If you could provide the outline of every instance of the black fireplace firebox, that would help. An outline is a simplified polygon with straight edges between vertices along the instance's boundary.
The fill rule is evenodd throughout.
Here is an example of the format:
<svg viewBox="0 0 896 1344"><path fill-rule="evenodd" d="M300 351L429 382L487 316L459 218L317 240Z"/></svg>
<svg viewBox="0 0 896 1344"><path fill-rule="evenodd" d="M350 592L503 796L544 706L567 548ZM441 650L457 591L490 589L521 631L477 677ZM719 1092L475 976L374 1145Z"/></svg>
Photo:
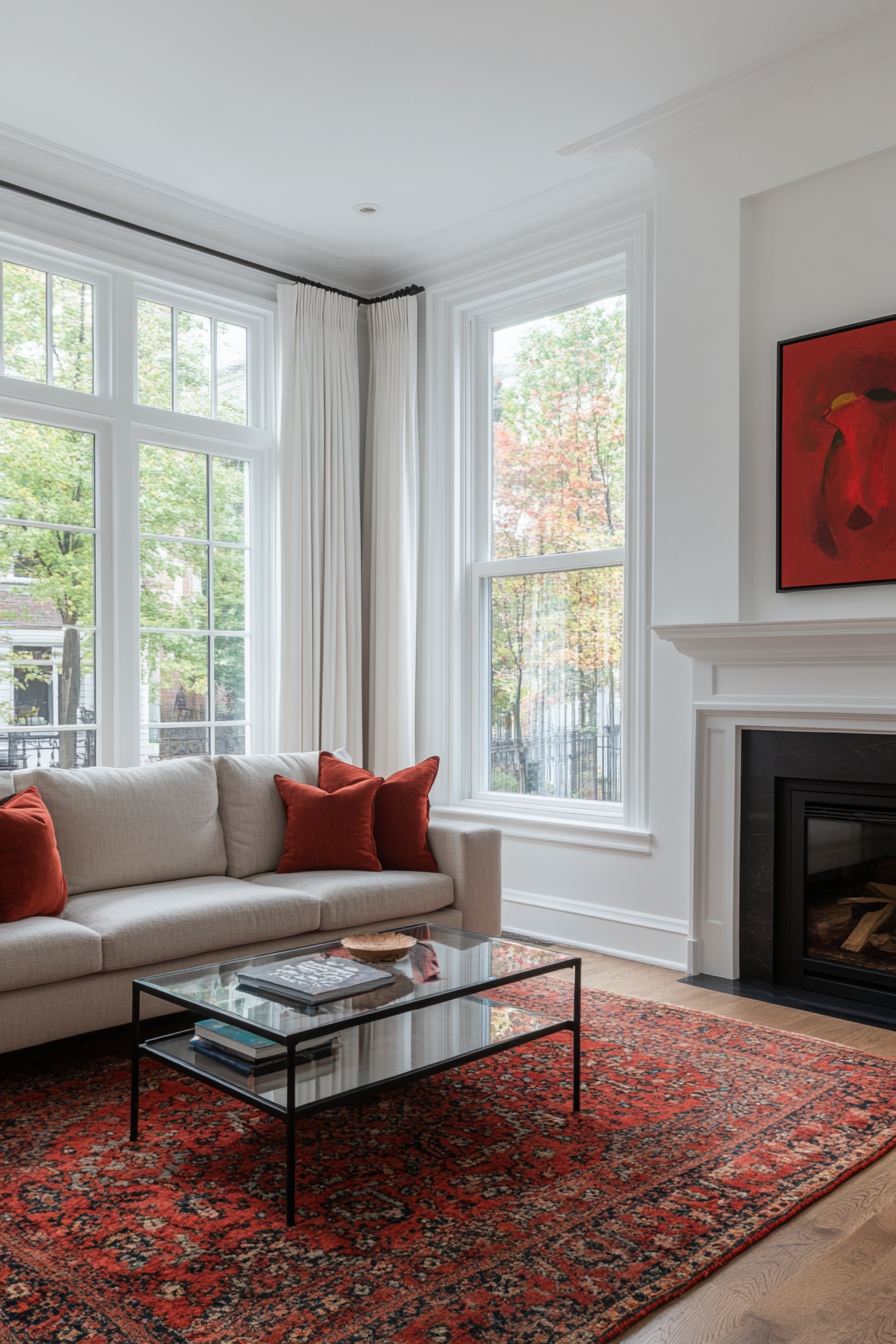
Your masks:
<svg viewBox="0 0 896 1344"><path fill-rule="evenodd" d="M774 980L776 984L896 1011L896 785L778 777L775 781L774 946Z"/></svg>
<svg viewBox="0 0 896 1344"><path fill-rule="evenodd" d="M888 861L896 856L893 827L896 810L896 734L753 729L741 733L738 925L739 980L722 982L707 976L696 979L736 994L896 1028L896 925L884 888L896 886Z"/></svg>

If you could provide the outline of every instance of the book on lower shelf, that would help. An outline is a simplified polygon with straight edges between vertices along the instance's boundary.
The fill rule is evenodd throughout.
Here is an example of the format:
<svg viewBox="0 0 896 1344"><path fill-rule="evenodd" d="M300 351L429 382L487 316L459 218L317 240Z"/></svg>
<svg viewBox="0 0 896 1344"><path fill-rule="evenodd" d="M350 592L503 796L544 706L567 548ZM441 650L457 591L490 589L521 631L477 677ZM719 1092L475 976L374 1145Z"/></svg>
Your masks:
<svg viewBox="0 0 896 1344"><path fill-rule="evenodd" d="M381 988L394 983L394 975L386 970L336 956L318 954L299 960L261 965L238 973L238 980L241 987L264 994L271 994L279 998L296 999L302 1003L316 1005Z"/></svg>
<svg viewBox="0 0 896 1344"><path fill-rule="evenodd" d="M280 1043L241 1027L214 1019L207 1019L195 1023L194 1032L196 1036L214 1045L219 1049L240 1058L255 1062L282 1055L285 1057L285 1047Z"/></svg>
<svg viewBox="0 0 896 1344"><path fill-rule="evenodd" d="M243 1078L254 1078L284 1070L286 1066L287 1054L285 1047L277 1046L279 1053L257 1061L253 1061L215 1044L202 1036L194 1035L189 1044L196 1053L230 1067ZM321 1039L316 1038L295 1052L297 1066L332 1057L338 1050L339 1036L331 1035Z"/></svg>

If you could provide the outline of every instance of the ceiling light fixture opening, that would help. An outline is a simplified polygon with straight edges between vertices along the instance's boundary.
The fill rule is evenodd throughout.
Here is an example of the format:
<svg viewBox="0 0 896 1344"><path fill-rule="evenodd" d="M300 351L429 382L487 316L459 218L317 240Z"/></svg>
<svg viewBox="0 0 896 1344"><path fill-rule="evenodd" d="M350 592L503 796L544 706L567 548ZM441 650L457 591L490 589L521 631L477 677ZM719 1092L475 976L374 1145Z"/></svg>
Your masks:
<svg viewBox="0 0 896 1344"><path fill-rule="evenodd" d="M353 210L357 213L365 215L372 215L382 212L382 206L374 203L364 202L366 203L359 203L353 206Z"/></svg>

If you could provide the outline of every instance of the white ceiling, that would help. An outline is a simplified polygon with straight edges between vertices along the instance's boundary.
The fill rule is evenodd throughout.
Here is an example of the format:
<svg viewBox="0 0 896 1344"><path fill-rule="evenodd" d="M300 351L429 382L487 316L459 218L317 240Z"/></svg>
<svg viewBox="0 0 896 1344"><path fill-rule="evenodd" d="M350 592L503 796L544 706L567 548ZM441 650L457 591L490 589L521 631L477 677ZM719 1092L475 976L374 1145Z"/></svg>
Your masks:
<svg viewBox="0 0 896 1344"><path fill-rule="evenodd" d="M0 0L0 123L319 242L368 267L426 237L595 171L587 156L559 157L558 150L658 104L881 8L861 0L456 0L438 5L426 0L139 0ZM351 207L362 200L382 204L382 215L361 217Z"/></svg>

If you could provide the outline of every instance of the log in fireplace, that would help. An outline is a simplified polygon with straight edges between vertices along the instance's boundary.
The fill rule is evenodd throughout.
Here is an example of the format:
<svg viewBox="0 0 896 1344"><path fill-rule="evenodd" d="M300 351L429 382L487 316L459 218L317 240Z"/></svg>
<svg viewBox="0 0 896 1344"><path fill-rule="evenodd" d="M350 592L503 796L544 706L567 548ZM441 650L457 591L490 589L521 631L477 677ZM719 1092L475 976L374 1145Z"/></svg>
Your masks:
<svg viewBox="0 0 896 1344"><path fill-rule="evenodd" d="M896 1010L896 785L778 777L775 782L774 978L777 984Z"/></svg>

